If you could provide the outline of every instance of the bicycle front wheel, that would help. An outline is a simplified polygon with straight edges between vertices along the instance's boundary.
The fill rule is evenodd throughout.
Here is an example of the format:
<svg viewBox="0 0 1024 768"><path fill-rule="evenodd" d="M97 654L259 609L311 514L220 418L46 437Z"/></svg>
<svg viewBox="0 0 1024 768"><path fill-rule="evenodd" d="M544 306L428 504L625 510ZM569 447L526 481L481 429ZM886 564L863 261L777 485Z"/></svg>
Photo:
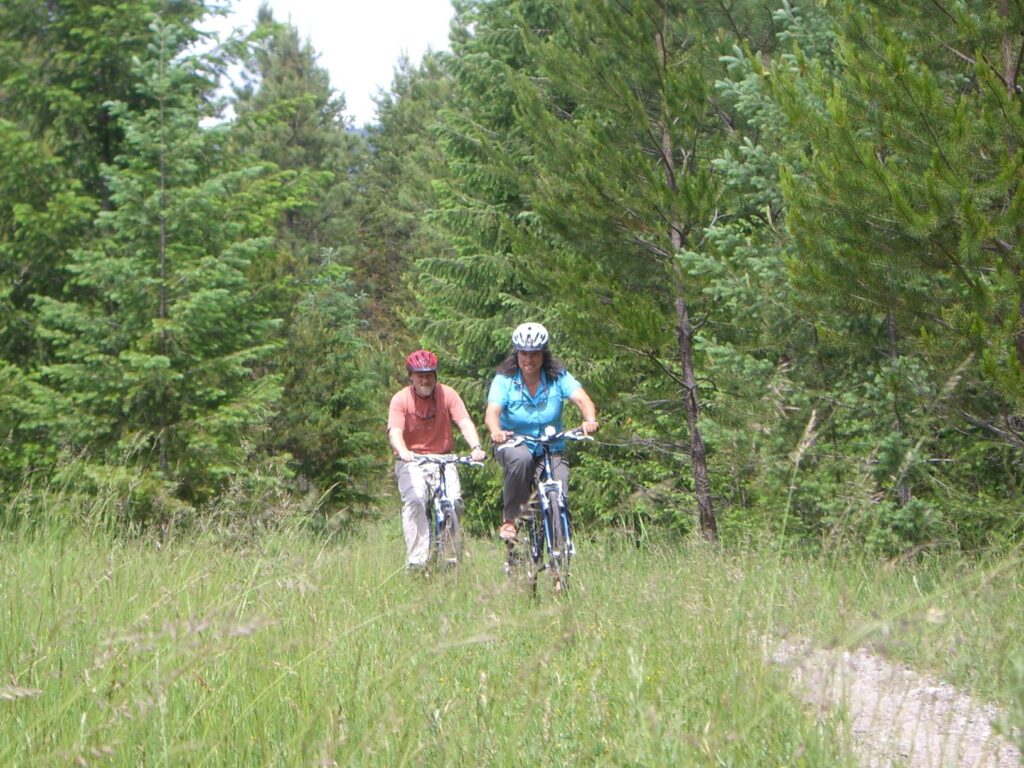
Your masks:
<svg viewBox="0 0 1024 768"><path fill-rule="evenodd" d="M556 589L561 590L567 589L569 585L570 565L572 550L568 510L562 507L560 493L556 490L552 490L547 493L552 547L550 554Z"/></svg>
<svg viewBox="0 0 1024 768"><path fill-rule="evenodd" d="M448 509L445 514L438 533L438 550L437 554L439 565L452 567L460 563L462 559L463 540L461 527L459 519L453 509Z"/></svg>

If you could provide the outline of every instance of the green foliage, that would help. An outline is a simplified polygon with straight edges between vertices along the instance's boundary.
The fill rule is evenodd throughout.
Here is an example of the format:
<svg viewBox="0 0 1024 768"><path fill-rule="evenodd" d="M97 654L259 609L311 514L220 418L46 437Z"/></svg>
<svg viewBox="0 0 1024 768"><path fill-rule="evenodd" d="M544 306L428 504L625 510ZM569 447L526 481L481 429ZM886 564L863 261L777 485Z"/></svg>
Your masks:
<svg viewBox="0 0 1024 768"><path fill-rule="evenodd" d="M66 277L61 267L68 262L68 251L87 234L97 207L92 199L82 194L80 185L62 170L60 159L52 155L43 142L35 139L13 122L0 117L0 319L0 359L26 368L35 366L43 349L35 335L35 318L32 308L32 296L40 294L52 296L59 295Z"/></svg>
<svg viewBox="0 0 1024 768"><path fill-rule="evenodd" d="M382 355L368 339L376 334L361 319L367 304L348 267L362 261L362 248L370 239L361 231L364 202L358 190L368 172L365 140L347 130L344 99L333 94L327 72L316 63L317 54L292 25L276 23L268 9L263 8L247 49L245 83L236 89L233 104L238 117L230 127L230 154L240 163L271 163L286 181L287 193L273 222L276 232L273 260L263 260L252 277L274 314L285 320L284 344L265 365L282 379L284 389L272 430L263 435L270 455L285 452L299 491L343 504L367 501L372 480L379 474L382 442L377 433L383 399Z"/></svg>
<svg viewBox="0 0 1024 768"><path fill-rule="evenodd" d="M304 287L303 296L293 314L286 346L278 363L284 375L284 400L292 405L283 409L275 424L272 444L290 453L296 470L319 486L323 493L342 503L364 502L376 496L377 488L371 481L380 475L387 443L382 438L381 415L388 405L383 397L385 376L381 368L381 357L361 335L363 324L359 321L360 299L356 296L347 270L326 260L319 273Z"/></svg>
<svg viewBox="0 0 1024 768"><path fill-rule="evenodd" d="M1024 384L1020 241L1023 114L1018 92L1020 8L974 0L946 6L844 2L585 2L574 0L459 0L449 51L398 64L391 90L379 97L379 125L354 133L314 49L264 8L251 35L196 56L203 2L40 3L12 0L0 9L0 477L10 498L25 478L62 477L68 494L108 494L103 521L179 523L197 509L208 515L225 492L231 509L210 525L232 530L272 509L359 509L379 501L385 445L379 426L405 352L429 345L476 417L513 325L530 318L547 324L555 350L596 400L603 424L598 442L573 454L572 504L582 531L614 527L642 540L656 528L690 532L701 500L714 501L726 541L795 538L844 552L859 545L880 553L1010 546L1020 538ZM489 531L499 509L500 477L491 468L466 478L468 528ZM205 128L224 103L217 89L233 54L245 70L230 98L234 120ZM698 429L711 480L710 495L688 469L697 455ZM693 334L678 333L684 308Z"/></svg>
<svg viewBox="0 0 1024 768"><path fill-rule="evenodd" d="M1024 115L1001 63L1008 32L1020 25L1019 8L995 14L988 4L966 4L951 18L912 13L894 23L888 11L850 2L843 6L836 26L841 77L817 66L786 63L772 71L773 89L786 111L793 137L805 140L806 173L784 175L784 187L790 204L789 225L803 256L792 268L803 294L828 307L832 319L859 313L890 324L894 353L923 357L938 378L971 357L957 405L980 424L997 423L1020 407L1019 289L999 276L1018 270L1020 152L1016 151ZM998 386L998 399L973 397L977 380Z"/></svg>
<svg viewBox="0 0 1024 768"><path fill-rule="evenodd" d="M628 4L564 3L556 32L529 39L544 77L523 84L520 94L526 129L533 142L536 182L531 198L551 246L534 239L534 284L552 288L549 313L565 324L574 353L593 364L606 397L600 404L617 418L628 419L637 441L656 437L683 448L650 457L666 463L659 475L676 478L678 496L693 498L701 511L701 529L707 534L714 522L709 492L702 486L707 451L712 487L727 481L716 472L716 446L701 435L708 426L706 406L718 382L708 377L702 337L709 318L729 315L698 269L688 269L681 255L696 251L713 263L719 256L705 242L705 229L718 221L724 190L714 160L729 142L734 118L713 96L714 82L724 74L719 58L730 35L746 36L771 50L754 5L736 4L727 23L715 7L636 2ZM683 481L675 461L693 465L693 480Z"/></svg>
<svg viewBox="0 0 1024 768"><path fill-rule="evenodd" d="M462 374L489 378L495 365L507 352L509 330L523 319L522 259L515 246L530 225L527 196L530 176L530 148L524 143L523 128L517 121L514 80L534 67L521 39L520 26L546 17L540 3L503 2L469 2L460 6L452 39L452 57L443 63L453 83L451 95L439 115L438 140L448 175L436 184L437 212L432 216L445 235L448 245L417 261L413 294L423 309L410 324L424 342L444 352L447 359L461 360Z"/></svg>
<svg viewBox="0 0 1024 768"><path fill-rule="evenodd" d="M275 22L268 9L263 7L244 59L244 84L235 88L231 104L237 116L230 128L231 152L254 163L270 163L289 174L291 197L279 212L278 229L281 252L277 272L263 276L266 282L300 275L308 264L317 264L323 249L330 248L351 258L356 227L353 211L356 186L353 176L364 161L364 141L349 130L344 113L345 101L332 90L327 71L317 63L317 55L308 42L301 42L297 28L289 24ZM289 307L292 297L286 297L282 304Z"/></svg>
<svg viewBox="0 0 1024 768"><path fill-rule="evenodd" d="M25 373L15 366L0 362L0 447L0 482L4 488L18 488L26 477L30 476L35 469L43 469L52 466L57 457L57 446L48 440L48 427L59 419L61 413L55 408L56 403L46 388L40 385L35 375Z"/></svg>
<svg viewBox="0 0 1024 768"><path fill-rule="evenodd" d="M154 107L153 92L138 88L143 78L135 63L149 57L152 40L150 26L156 21L179 28L183 49L201 39L196 23L209 11L202 0L122 0L105 3L58 2L42 3L32 0L7 0L0 8L0 81L3 85L0 118L10 119L51 153L71 178L79 180L85 195L106 200L104 164L112 163L123 147L123 126L109 116L107 102L120 101L137 111Z"/></svg>
<svg viewBox="0 0 1024 768"><path fill-rule="evenodd" d="M199 129L200 100L209 84L197 75L204 70L189 58L174 58L189 37L178 37L173 27L155 25L151 57L139 64L157 107L135 115L125 104L112 105L112 115L121 122L129 150L107 171L114 209L101 214L96 224L103 236L95 248L75 251L65 300L37 297L43 331L56 360L42 372L61 400L59 420L48 428L54 440L76 453L85 452L99 478L122 486L139 472L142 496L163 495L189 501L206 499L237 472L244 456L242 445L248 430L264 422L280 397L278 378L262 374L258 366L277 346L279 322L269 315L248 275L272 253L269 236L281 181L260 167L218 168L219 133Z"/></svg>
<svg viewBox="0 0 1024 768"><path fill-rule="evenodd" d="M370 129L368 141L373 150L360 176L361 192L358 209L360 247L353 259L354 279L366 295L366 314L370 326L368 330L390 348L400 350L418 346L405 323L415 324L422 313L416 297L417 263L449 248L446 240L432 221L432 212L439 205L435 188L445 182L449 175L436 138L441 111L450 99L452 87L446 75L447 58L442 54L429 54L418 68L403 58L397 65L390 91L381 95L377 103L379 124Z"/></svg>

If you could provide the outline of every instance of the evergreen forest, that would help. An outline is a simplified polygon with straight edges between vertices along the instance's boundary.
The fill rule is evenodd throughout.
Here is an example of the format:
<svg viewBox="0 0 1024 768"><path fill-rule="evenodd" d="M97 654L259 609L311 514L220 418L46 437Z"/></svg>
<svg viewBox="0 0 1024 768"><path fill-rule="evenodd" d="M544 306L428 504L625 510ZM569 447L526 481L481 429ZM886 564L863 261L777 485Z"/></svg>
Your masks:
<svg viewBox="0 0 1024 768"><path fill-rule="evenodd" d="M980 552L1020 541L1024 445L1024 3L1002 0L454 0L449 49L396 63L391 87L378 95L378 122L357 127L346 114L343 82L331 82L311 44L264 7L247 28L220 40L210 30L221 7L207 0L3 0L0 17L0 528L41 525L70 514L126 532L274 526L286 518L331 531L367 516L398 515L385 422L389 397L406 382L403 356L422 345L440 355L440 381L457 387L481 431L487 386L521 321L544 322L561 357L597 404L602 426L595 443L573 453L573 510L581 530L614 530L639 541L651 531L715 541L785 540L805 546L904 557L926 550ZM500 522L500 477L490 463L464 479L467 528L485 534Z"/></svg>

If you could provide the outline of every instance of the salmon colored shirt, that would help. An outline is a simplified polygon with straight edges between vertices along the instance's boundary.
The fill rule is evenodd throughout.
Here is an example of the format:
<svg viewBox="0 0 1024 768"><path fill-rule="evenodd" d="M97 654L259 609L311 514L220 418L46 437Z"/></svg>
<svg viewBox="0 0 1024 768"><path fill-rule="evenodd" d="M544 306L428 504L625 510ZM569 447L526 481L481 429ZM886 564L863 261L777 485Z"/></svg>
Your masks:
<svg viewBox="0 0 1024 768"><path fill-rule="evenodd" d="M454 447L452 425L468 417L468 412L459 394L451 387L438 383L430 397L424 398L418 396L412 386L406 387L395 394L391 400L388 413L387 431L397 427L402 430L404 440L407 448L414 453L451 453Z"/></svg>

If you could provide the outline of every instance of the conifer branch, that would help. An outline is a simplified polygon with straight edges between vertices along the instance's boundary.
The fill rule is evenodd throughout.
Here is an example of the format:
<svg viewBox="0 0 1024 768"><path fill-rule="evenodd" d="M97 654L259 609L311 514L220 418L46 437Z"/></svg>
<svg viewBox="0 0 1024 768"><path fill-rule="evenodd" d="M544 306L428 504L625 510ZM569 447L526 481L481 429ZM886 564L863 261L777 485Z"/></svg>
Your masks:
<svg viewBox="0 0 1024 768"><path fill-rule="evenodd" d="M976 63L974 59L970 56L961 52L946 42L942 47L944 48L955 56L973 67Z"/></svg>
<svg viewBox="0 0 1024 768"><path fill-rule="evenodd" d="M623 345L615 345L620 349L624 350L650 361L677 384L684 387L684 378L672 370L660 359L654 350L642 350Z"/></svg>
<svg viewBox="0 0 1024 768"><path fill-rule="evenodd" d="M962 410L961 414L966 421L974 426L993 434L1007 444L1017 448L1024 448L1024 435L1017 431L1011 426L1007 424L1005 429L998 426L990 421L981 418Z"/></svg>
<svg viewBox="0 0 1024 768"><path fill-rule="evenodd" d="M599 445L630 449L641 448L648 451L671 455L682 454L688 456L692 455L691 447L684 443L662 441L652 438L634 437L624 442L616 443L602 439Z"/></svg>
<svg viewBox="0 0 1024 768"><path fill-rule="evenodd" d="M722 109L712 97L708 97L707 101L713 113L717 115L725 129L730 133L735 133L736 129L733 118L723 108Z"/></svg>

